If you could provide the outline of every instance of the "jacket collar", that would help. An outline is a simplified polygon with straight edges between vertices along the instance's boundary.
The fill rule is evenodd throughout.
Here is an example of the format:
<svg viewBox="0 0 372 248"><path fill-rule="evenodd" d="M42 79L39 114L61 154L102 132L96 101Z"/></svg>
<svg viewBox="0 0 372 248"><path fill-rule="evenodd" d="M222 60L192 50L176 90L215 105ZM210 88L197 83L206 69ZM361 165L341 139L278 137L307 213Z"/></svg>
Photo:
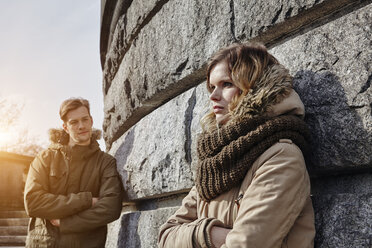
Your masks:
<svg viewBox="0 0 372 248"><path fill-rule="evenodd" d="M290 92L291 93L280 102L272 106L267 112L267 116L270 117L274 117L282 115L294 115L299 117L304 120L305 110L304 105L296 91L292 89Z"/></svg>
<svg viewBox="0 0 372 248"><path fill-rule="evenodd" d="M68 148L69 135L62 129L50 129L49 132L49 138L51 142L50 146L48 147L51 149L60 150L66 155L67 153L71 153L71 152L74 148L75 147L79 150L79 145L72 147L72 150L69 146ZM99 145L97 141L101 138L101 130L95 129L93 129L91 138L91 142L88 149L86 149L83 155L83 157L88 157L92 154L98 150L100 150Z"/></svg>

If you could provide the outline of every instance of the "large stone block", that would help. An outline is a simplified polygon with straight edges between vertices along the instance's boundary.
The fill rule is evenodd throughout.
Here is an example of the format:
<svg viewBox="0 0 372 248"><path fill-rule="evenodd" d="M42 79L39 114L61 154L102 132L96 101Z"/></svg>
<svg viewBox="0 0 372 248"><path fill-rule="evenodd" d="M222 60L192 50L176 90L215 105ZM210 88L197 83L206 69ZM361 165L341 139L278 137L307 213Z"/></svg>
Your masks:
<svg viewBox="0 0 372 248"><path fill-rule="evenodd" d="M134 42L123 58L114 78L111 82L109 87L104 86L107 91L105 98L105 119L104 123L105 139L108 146L141 118L165 102L201 82L205 74L204 69L200 69L207 59L212 53L233 40L231 33L231 12L229 3L225 2L218 4L214 1L203 1L197 2L189 0L185 1L170 1L163 5L157 14L152 17L151 21L140 30Z"/></svg>
<svg viewBox="0 0 372 248"><path fill-rule="evenodd" d="M315 242L317 247L371 247L372 227L371 221L372 215L372 173L363 173L365 174L348 175L344 175L329 177L312 178L311 181L317 233Z"/></svg>
<svg viewBox="0 0 372 248"><path fill-rule="evenodd" d="M126 11L123 13L119 12L116 7L114 11L119 13L113 13L111 27L115 26L115 29L109 33L101 34L101 41L105 35L112 42L107 42L110 49L107 51L102 51L106 53L103 58L104 68L103 72L104 76L103 81L104 89L104 93L107 93L110 83L113 79L125 54L129 49L133 43L141 29L149 22L156 13L168 0L154 0L142 1L131 1L130 6L121 11ZM114 16L119 14L121 15L114 18ZM124 0L118 0L120 2L124 2Z"/></svg>
<svg viewBox="0 0 372 248"><path fill-rule="evenodd" d="M154 197L172 192L185 191L192 187L193 183L191 168L191 163L192 159L190 151L191 141L191 129L192 112L194 108L196 100L195 88L190 90L173 99L150 114L145 117L129 130L119 139L112 146L110 152L117 160L117 164L124 183L124 187L127 192L130 199L133 200L150 197Z"/></svg>
<svg viewBox="0 0 372 248"><path fill-rule="evenodd" d="M135 200L143 198L155 197L172 193L189 190L194 184L193 177L197 160L196 148L198 136L201 132L200 120L210 108L209 101L209 95L206 89L205 82L197 87L193 88L168 102L145 117L141 120L116 141L113 144L109 152L117 159L118 169L123 179L124 187L128 194L130 200Z"/></svg>
<svg viewBox="0 0 372 248"><path fill-rule="evenodd" d="M354 12L276 47L271 50L281 63L288 67L294 76L295 86L305 105L307 114L306 121L309 125L312 133L312 151L308 159L313 175L327 173L345 172L351 169L363 169L372 167L372 89L371 85L372 71L371 60L372 54L370 37L372 36L370 25L372 18L372 3Z"/></svg>
<svg viewBox="0 0 372 248"><path fill-rule="evenodd" d="M372 221L372 193L368 193L364 194L344 194L313 196L313 202L315 213L316 232L315 246L319 248L328 247L347 248L351 247L356 248L366 248L372 246Z"/></svg>
<svg viewBox="0 0 372 248"><path fill-rule="evenodd" d="M117 24L120 17L125 13L126 13L129 7L132 3L132 0L128 1L129 0L101 0L101 19L100 42L100 54L102 69L106 68L105 67L106 57L109 57L107 53L111 46L112 41Z"/></svg>
<svg viewBox="0 0 372 248"><path fill-rule="evenodd" d="M106 243L106 247L111 248L120 248L125 247L129 248L146 247L146 248L157 247L157 239L160 226L165 223L168 217L172 215L179 207L172 207L170 208L165 208L156 210L137 212L126 213L122 214L121 218L115 222L111 223L109 226L108 239Z"/></svg>

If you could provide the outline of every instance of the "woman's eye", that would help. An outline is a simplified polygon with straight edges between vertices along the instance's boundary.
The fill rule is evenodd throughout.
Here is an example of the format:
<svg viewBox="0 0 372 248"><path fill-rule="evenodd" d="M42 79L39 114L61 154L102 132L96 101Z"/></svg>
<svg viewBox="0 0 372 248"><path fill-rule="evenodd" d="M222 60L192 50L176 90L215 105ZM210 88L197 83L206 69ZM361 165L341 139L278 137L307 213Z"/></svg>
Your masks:
<svg viewBox="0 0 372 248"><path fill-rule="evenodd" d="M223 82L223 87L230 87L234 85L230 82Z"/></svg>
<svg viewBox="0 0 372 248"><path fill-rule="evenodd" d="M211 93L215 88L215 86L210 86Z"/></svg>

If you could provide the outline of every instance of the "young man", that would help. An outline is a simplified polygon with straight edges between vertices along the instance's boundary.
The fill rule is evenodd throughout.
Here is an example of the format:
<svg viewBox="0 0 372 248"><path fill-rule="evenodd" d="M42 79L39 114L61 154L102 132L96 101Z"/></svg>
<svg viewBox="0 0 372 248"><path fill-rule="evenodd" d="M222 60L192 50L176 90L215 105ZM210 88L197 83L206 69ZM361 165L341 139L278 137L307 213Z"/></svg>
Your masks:
<svg viewBox="0 0 372 248"><path fill-rule="evenodd" d="M122 185L116 167L116 162L113 157L101 151L96 140L100 138L100 131L92 130L93 120L90 114L89 101L79 98L71 98L63 102L60 108L60 116L63 122L63 129L50 129L50 138L52 143L48 149L42 152L35 158L30 167L26 183L24 195L26 212L32 218L29 225L26 247L104 247L107 233L107 224L120 216L123 194Z"/></svg>

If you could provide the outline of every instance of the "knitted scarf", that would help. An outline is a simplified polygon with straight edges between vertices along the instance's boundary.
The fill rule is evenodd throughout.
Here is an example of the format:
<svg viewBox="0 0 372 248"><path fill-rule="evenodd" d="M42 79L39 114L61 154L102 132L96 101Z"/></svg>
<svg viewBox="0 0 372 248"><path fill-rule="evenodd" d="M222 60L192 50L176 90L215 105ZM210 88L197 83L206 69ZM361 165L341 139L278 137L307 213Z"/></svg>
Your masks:
<svg viewBox="0 0 372 248"><path fill-rule="evenodd" d="M222 127L218 130L203 133L199 136L197 152L199 159L197 167L196 186L198 192L202 199L208 201L238 185L240 185L247 172L258 157L270 147L281 139L285 138L290 139L305 152L307 148L307 141L309 137L309 132L305 122L298 117L290 115L285 115L272 118L264 117L243 117L236 121Z"/></svg>

